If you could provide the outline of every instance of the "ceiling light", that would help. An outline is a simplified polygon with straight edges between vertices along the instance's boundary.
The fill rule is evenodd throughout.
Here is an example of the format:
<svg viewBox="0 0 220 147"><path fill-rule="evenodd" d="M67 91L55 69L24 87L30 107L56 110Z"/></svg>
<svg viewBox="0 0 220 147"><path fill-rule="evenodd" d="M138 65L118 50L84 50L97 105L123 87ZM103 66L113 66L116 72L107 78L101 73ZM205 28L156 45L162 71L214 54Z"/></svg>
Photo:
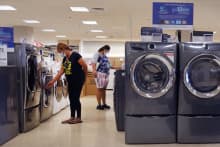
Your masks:
<svg viewBox="0 0 220 147"><path fill-rule="evenodd" d="M60 38L66 38L66 35L58 35L55 37Z"/></svg>
<svg viewBox="0 0 220 147"><path fill-rule="evenodd" d="M83 24L90 25L97 25L97 22L95 21L82 21Z"/></svg>
<svg viewBox="0 0 220 147"><path fill-rule="evenodd" d="M24 20L25 23L34 24L40 23L40 21L36 20Z"/></svg>
<svg viewBox="0 0 220 147"><path fill-rule="evenodd" d="M96 38L101 39L105 39L109 37L107 36L96 36Z"/></svg>
<svg viewBox="0 0 220 147"><path fill-rule="evenodd" d="M215 34L218 32L215 32L217 31L213 32Z"/></svg>
<svg viewBox="0 0 220 147"><path fill-rule="evenodd" d="M0 5L0 11L15 11L17 9L9 5Z"/></svg>
<svg viewBox="0 0 220 147"><path fill-rule="evenodd" d="M95 33L102 33L104 31L102 30L90 30L90 32Z"/></svg>
<svg viewBox="0 0 220 147"><path fill-rule="evenodd" d="M56 32L56 30L52 29L44 29L41 31L46 32Z"/></svg>
<svg viewBox="0 0 220 147"><path fill-rule="evenodd" d="M74 12L89 12L89 9L85 7L70 7L70 9Z"/></svg>

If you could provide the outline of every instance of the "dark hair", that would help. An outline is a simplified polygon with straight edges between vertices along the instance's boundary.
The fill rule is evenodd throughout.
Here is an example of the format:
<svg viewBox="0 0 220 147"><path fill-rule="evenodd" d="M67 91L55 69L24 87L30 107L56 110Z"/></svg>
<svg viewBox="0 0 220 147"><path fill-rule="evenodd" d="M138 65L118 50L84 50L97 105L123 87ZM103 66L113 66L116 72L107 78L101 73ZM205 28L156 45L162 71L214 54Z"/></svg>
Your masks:
<svg viewBox="0 0 220 147"><path fill-rule="evenodd" d="M98 52L104 51L105 50L110 51L110 46L109 45L105 45L99 49Z"/></svg>

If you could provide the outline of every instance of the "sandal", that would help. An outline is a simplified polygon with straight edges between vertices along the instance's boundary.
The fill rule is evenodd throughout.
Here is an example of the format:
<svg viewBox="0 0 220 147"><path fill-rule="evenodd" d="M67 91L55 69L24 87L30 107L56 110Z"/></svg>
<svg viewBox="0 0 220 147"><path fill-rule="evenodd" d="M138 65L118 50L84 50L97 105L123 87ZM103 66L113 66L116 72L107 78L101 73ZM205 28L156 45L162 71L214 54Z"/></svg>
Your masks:
<svg viewBox="0 0 220 147"><path fill-rule="evenodd" d="M71 120L67 123L70 124L78 124L84 122L80 119L73 119L75 120Z"/></svg>
<svg viewBox="0 0 220 147"><path fill-rule="evenodd" d="M68 124L70 121L75 120L74 118L70 118L70 119L62 121L61 123L64 124Z"/></svg>

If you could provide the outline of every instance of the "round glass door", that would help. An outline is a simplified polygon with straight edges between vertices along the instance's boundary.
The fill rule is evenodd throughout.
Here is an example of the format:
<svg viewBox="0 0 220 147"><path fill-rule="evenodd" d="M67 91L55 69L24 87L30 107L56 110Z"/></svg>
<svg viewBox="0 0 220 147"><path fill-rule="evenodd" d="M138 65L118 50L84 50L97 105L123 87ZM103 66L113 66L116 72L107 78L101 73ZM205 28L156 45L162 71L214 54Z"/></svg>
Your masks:
<svg viewBox="0 0 220 147"><path fill-rule="evenodd" d="M66 79L67 78L63 78L63 92L64 98L67 98L68 96L68 83Z"/></svg>
<svg viewBox="0 0 220 147"><path fill-rule="evenodd" d="M59 103L62 99L63 95L63 83L61 79L60 78L57 82L56 87L55 91L56 89L56 98Z"/></svg>
<svg viewBox="0 0 220 147"><path fill-rule="evenodd" d="M51 88L44 88L43 99L43 104L46 108L47 107L50 105L52 104L50 104L52 99L54 90L52 86ZM45 74L44 76L43 74L43 86L46 87L46 85L54 78L50 75Z"/></svg>
<svg viewBox="0 0 220 147"><path fill-rule="evenodd" d="M33 55L31 55L27 57L27 87L29 91L29 92L33 92L37 90L38 84L38 71L37 67L38 69L37 57Z"/></svg>
<svg viewBox="0 0 220 147"><path fill-rule="evenodd" d="M194 95L200 98L211 98L219 94L220 90L219 78L220 76L220 58L214 55L208 54L200 54L192 59L187 65L184 71L184 83L188 90Z"/></svg>
<svg viewBox="0 0 220 147"><path fill-rule="evenodd" d="M167 93L173 85L175 78L175 70L174 70L172 62L167 58L161 55L157 54L152 54L148 55L144 55L136 59L131 68L131 82L134 89L138 94L146 98L159 98Z"/></svg>
<svg viewBox="0 0 220 147"><path fill-rule="evenodd" d="M41 80L40 69L38 59L36 55L32 54L27 56L26 57L26 62L27 60L26 67L26 71L25 69L26 75L25 74L26 88L25 104L25 108L29 108L38 105L40 103L41 87L41 83L40 78Z"/></svg>

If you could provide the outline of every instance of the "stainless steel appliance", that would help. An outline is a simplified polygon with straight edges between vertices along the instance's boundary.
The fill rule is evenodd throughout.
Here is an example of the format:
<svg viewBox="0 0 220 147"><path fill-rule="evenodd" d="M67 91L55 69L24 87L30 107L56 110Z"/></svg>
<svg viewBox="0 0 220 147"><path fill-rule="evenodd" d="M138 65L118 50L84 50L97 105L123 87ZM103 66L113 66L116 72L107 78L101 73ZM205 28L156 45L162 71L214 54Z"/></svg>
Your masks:
<svg viewBox="0 0 220 147"><path fill-rule="evenodd" d="M15 49L18 53L17 64L19 69L18 70L19 88L20 86L19 95L19 105L20 113L19 117L20 121L20 130L21 132L25 132L30 130L34 128L40 124L40 99L41 95L40 72L40 68L39 64L41 59L40 55L35 49L32 45L26 44L22 44L16 43L15 45Z"/></svg>
<svg viewBox="0 0 220 147"><path fill-rule="evenodd" d="M3 67L0 67L0 145L11 139L16 136L19 132L18 113L18 102L19 82L17 79L18 75L17 70L17 63L16 58L17 54L16 50L12 50L10 53L9 51L7 56L8 61L8 65Z"/></svg>
<svg viewBox="0 0 220 147"><path fill-rule="evenodd" d="M125 61L126 67L125 72L125 96L126 100L125 111L125 139L126 143L132 144L141 143L176 143L176 112L177 108L176 101L177 103L176 68L176 53L177 45L174 43L157 43L149 42L151 43L139 42L127 42L126 45L126 52Z"/></svg>

